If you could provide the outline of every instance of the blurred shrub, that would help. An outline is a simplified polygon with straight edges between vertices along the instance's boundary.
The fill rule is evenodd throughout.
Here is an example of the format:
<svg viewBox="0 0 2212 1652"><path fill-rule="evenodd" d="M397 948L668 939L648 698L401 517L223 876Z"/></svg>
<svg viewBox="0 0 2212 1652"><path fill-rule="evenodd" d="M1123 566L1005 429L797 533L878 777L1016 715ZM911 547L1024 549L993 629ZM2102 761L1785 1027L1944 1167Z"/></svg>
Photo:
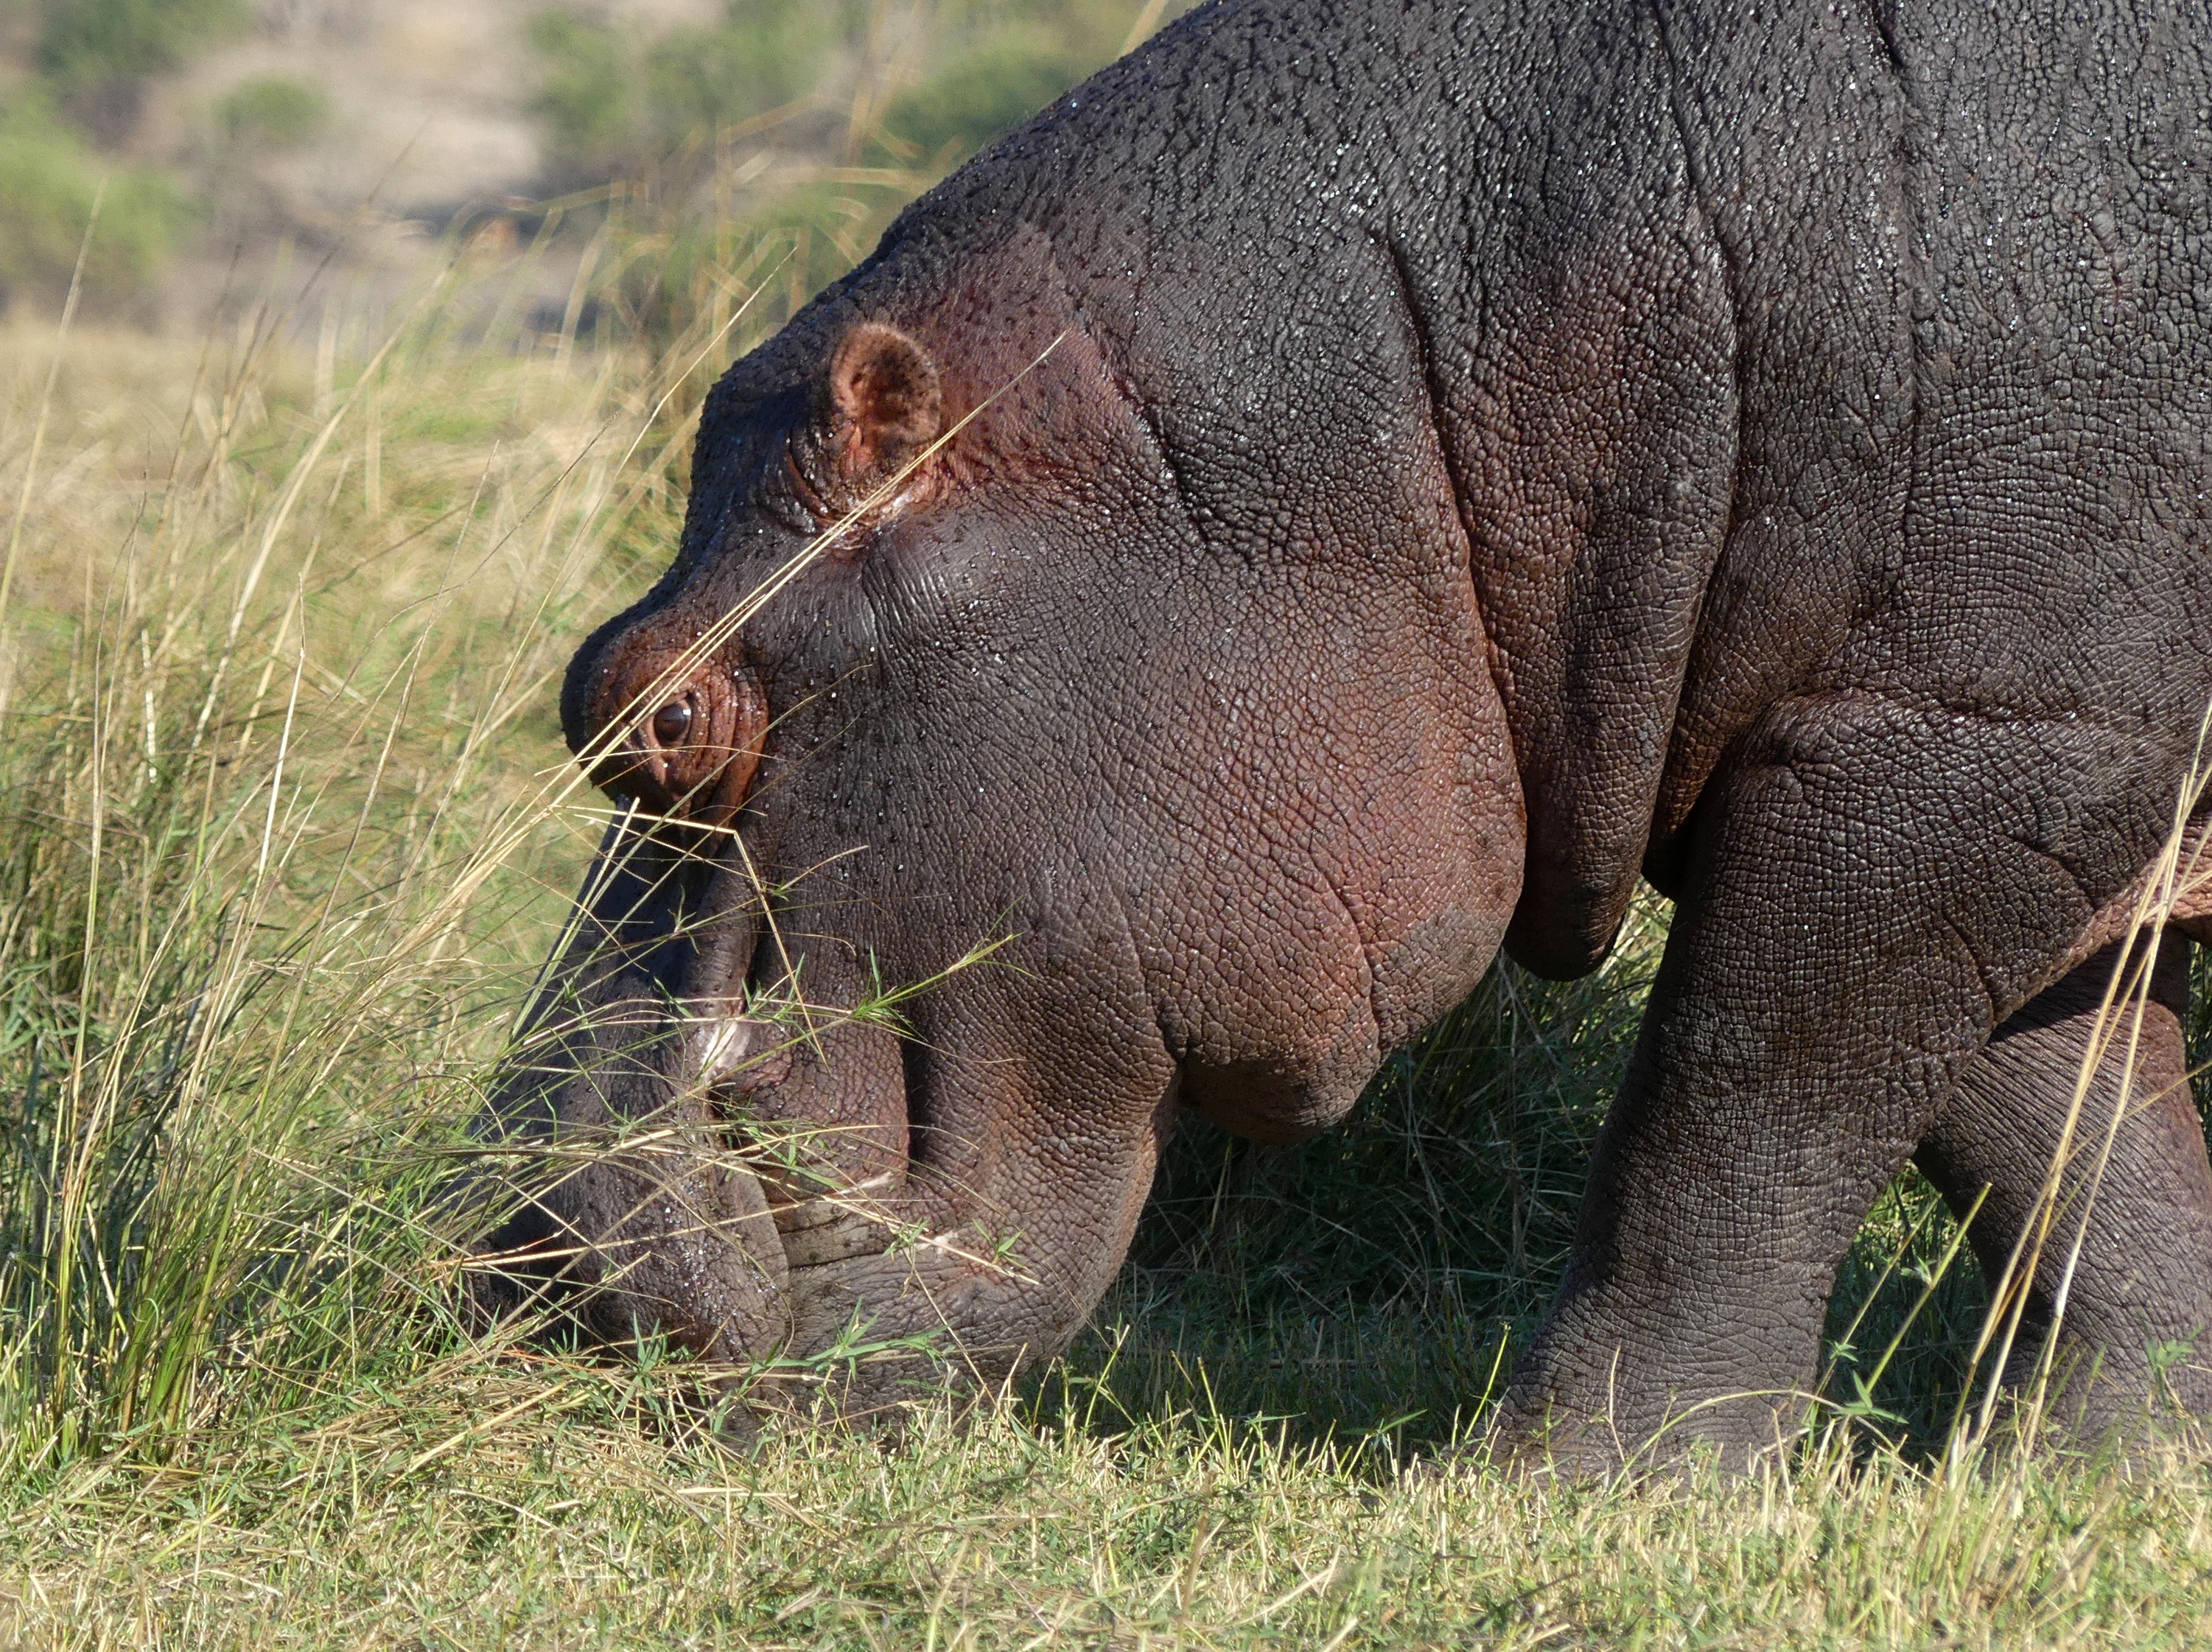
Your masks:
<svg viewBox="0 0 2212 1652"><path fill-rule="evenodd" d="M1095 66L1063 34L1043 27L1004 28L925 82L898 96L884 123L888 133L909 143L941 167L965 156L1051 102Z"/></svg>
<svg viewBox="0 0 2212 1652"><path fill-rule="evenodd" d="M216 105L216 117L222 131L233 142L271 149L295 149L317 135L328 119L329 101L317 89L282 77L263 76L247 80L224 94Z"/></svg>
<svg viewBox="0 0 2212 1652"><path fill-rule="evenodd" d="M643 85L652 104L648 127L657 147L678 148L694 133L743 121L813 91L829 54L849 38L849 26L840 28L839 7L795 4L790 0L741 0L731 5L728 21L718 28L681 30L660 42L647 55Z"/></svg>
<svg viewBox="0 0 2212 1652"><path fill-rule="evenodd" d="M39 49L39 64L63 89L73 92L119 81L137 79L174 67L215 38L243 27L250 15L245 0L47 0Z"/></svg>
<svg viewBox="0 0 2212 1652"><path fill-rule="evenodd" d="M42 97L18 88L0 107L0 309L22 296L58 303L70 280L104 177L106 185L85 267L85 293L96 302L117 303L137 294L191 217L190 207L173 186L156 174L102 165Z"/></svg>
<svg viewBox="0 0 2212 1652"><path fill-rule="evenodd" d="M557 9L538 15L528 30L529 43L546 64L545 79L531 107L544 120L549 151L557 167L580 171L612 156L629 143L637 117L637 102L629 57L620 37L605 24Z"/></svg>
<svg viewBox="0 0 2212 1652"><path fill-rule="evenodd" d="M570 181L639 175L701 145L702 138L829 89L827 82L885 43L862 3L805 4L797 0L731 0L722 23L679 30L642 49L613 24L565 7L542 12L531 25L530 41L545 65L536 108L546 123L550 150ZM1131 0L947 0L926 29L896 38L884 58L860 68L899 92L878 106L869 129L843 135L848 159L925 160L941 170L1040 109L1115 55L1145 8Z"/></svg>
<svg viewBox="0 0 2212 1652"><path fill-rule="evenodd" d="M532 21L529 41L545 64L545 77L532 106L546 123L548 146L556 168L572 181L596 181L652 170L706 134L790 101L812 89L830 52L843 39L836 10L785 0L732 0L725 22L713 27L679 29L641 51L626 31L569 9L547 10Z"/></svg>
<svg viewBox="0 0 2212 1652"><path fill-rule="evenodd" d="M1117 55L1140 11L1136 6L1116 3L1055 4L1035 0L957 0L945 8L920 77L893 101L881 123L885 137L913 147L935 170L945 170L1040 110Z"/></svg>

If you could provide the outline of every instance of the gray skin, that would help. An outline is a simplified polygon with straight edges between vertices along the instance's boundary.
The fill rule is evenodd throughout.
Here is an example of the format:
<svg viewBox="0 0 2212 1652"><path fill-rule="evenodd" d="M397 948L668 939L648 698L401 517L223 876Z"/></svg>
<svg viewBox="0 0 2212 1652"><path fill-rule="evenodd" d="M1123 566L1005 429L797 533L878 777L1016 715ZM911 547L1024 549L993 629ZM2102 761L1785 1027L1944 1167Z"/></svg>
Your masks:
<svg viewBox="0 0 2212 1652"><path fill-rule="evenodd" d="M1342 1117L1382 1056L1470 991L1498 949L1559 978L1604 957L1640 872L1677 906L1640 1040L1600 1141L1566 1281L1500 1412L1500 1442L1591 1467L1704 1441L1738 1461L1799 1418L1837 1266L1875 1196L1914 1154L1962 1207L1991 1183L1975 1241L2001 1266L2061 1135L2120 909L2170 829L2212 676L2212 18L2203 6L1573 5L1224 3L1204 7L999 143L901 216L873 257L727 374L704 410L682 548L653 592L584 645L563 695L569 738L625 802L537 1021L542 1054L491 1127L597 1153L494 1235L489 1302L556 1272L602 1335L648 1329L732 1361L929 1333L972 1382L1060 1349L1114 1275L1179 1107L1267 1141L1297 1140ZM2064 1323L2112 1418L2150 1386L2149 1345L2191 1339L2212 1318L2212 1174L2179 1078L2180 978L2167 966L2147 1035L2151 1059L2098 1195ZM905 1027L827 1015L795 1046L760 1005L794 992L832 1009L936 974L992 938L1003 950L905 1004ZM839 1392L854 1412L895 1400L933 1368L919 1356L860 1365ZM817 1130L799 1170L767 1166L757 1145L790 1127ZM2185 1357L2163 1379L2191 1409L2212 1409L2212 1380ZM732 635L715 627L780 569L789 582Z"/></svg>

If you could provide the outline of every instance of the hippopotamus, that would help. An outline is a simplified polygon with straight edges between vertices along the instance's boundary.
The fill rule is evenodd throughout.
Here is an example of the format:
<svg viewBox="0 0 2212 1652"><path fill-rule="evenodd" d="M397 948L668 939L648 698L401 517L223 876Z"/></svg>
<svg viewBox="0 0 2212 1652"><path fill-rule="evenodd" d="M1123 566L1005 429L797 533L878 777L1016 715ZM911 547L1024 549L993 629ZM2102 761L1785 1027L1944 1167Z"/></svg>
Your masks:
<svg viewBox="0 0 2212 1652"><path fill-rule="evenodd" d="M659 583L582 644L562 690L566 735L616 808L490 1133L551 1163L486 1242L485 1300L556 1291L599 1336L662 1338L723 1369L821 1373L833 1411L866 1417L942 1382L990 1386L1064 1348L1118 1270L1167 1134L1187 1108L1261 1142L1296 1142L1344 1117L1381 1060L1469 993L1498 952L1561 979L1604 959L1640 878L1674 904L1644 1023L1597 1144L1565 1277L1496 1413L1501 1447L1600 1468L1651 1445L1747 1457L1801 1424L1836 1270L1877 1194L1911 1161L1965 1213L1984 1264L2038 1266L2018 1340L2055 1335L2115 1413L2152 1393L2212 1409L2212 1174L2185 1077L2189 889L2164 931L2136 921L2194 828L2212 651L2212 15L2188 0L1996 7L1983 0L1586 0L1538 8L1494 0L1213 0L996 143L903 212L871 256L728 370L702 408L682 539ZM2122 957L2120 1040L2098 1059L2100 1014Z"/></svg>

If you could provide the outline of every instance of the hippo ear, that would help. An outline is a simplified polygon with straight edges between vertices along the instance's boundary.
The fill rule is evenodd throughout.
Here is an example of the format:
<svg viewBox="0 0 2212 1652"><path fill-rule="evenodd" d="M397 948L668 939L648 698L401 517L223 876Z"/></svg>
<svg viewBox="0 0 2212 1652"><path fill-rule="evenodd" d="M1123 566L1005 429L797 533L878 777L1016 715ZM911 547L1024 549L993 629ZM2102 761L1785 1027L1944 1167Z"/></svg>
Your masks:
<svg viewBox="0 0 2212 1652"><path fill-rule="evenodd" d="M923 348L905 333L882 323L863 321L853 326L838 345L829 370L827 452L840 492L855 501L897 473L938 438L943 426L939 369Z"/></svg>

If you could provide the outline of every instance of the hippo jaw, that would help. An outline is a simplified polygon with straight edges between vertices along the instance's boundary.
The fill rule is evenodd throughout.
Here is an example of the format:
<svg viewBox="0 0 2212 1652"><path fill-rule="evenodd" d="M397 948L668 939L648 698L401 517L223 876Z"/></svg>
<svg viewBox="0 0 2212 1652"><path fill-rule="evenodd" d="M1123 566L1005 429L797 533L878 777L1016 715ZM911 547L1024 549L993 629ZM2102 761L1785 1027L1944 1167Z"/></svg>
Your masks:
<svg viewBox="0 0 2212 1652"><path fill-rule="evenodd" d="M855 1343L869 1299L973 1272L1018 1277L1012 1250L945 1186L927 1187L909 1159L908 1092L898 1029L853 949L796 932L775 912L734 833L714 828L742 803L720 774L704 774L691 807L647 814L632 792L637 758L599 756L613 741L593 737L580 753L620 805L579 896L576 929L531 1018L521 1069L494 1103L483 1133L503 1139L503 1159L523 1169L496 1192L513 1209L478 1245L470 1285L477 1309L495 1317L546 1304L593 1341L620 1346L655 1336L739 1378L750 1404L788 1406L806 1367L843 1366L836 1405L850 1414L878 1402L852 1368L873 1341L908 1367L934 1327L915 1323ZM658 683L625 705L665 701L668 685Z"/></svg>
<svg viewBox="0 0 2212 1652"><path fill-rule="evenodd" d="M726 879L618 822L587 885L602 892L538 1019L539 1053L493 1108L498 1129L523 1156L525 1171L503 1194L520 1206L479 1245L471 1291L479 1309L496 1317L547 1304L592 1341L619 1347L657 1336L734 1380L751 1408L793 1411L823 1395L845 1417L861 1418L939 1380L957 1355L962 1372L988 1376L1058 1345L1058 1329L994 1346L959 1310L958 1300L994 1282L1025 1291L1037 1283L1010 1230L952 1178L933 1177L910 1157L901 1036L866 999L836 1005L799 994L787 977L766 992L718 971L714 920L688 917L674 900L616 913L605 890L650 884L635 864L658 859L710 887Z"/></svg>

